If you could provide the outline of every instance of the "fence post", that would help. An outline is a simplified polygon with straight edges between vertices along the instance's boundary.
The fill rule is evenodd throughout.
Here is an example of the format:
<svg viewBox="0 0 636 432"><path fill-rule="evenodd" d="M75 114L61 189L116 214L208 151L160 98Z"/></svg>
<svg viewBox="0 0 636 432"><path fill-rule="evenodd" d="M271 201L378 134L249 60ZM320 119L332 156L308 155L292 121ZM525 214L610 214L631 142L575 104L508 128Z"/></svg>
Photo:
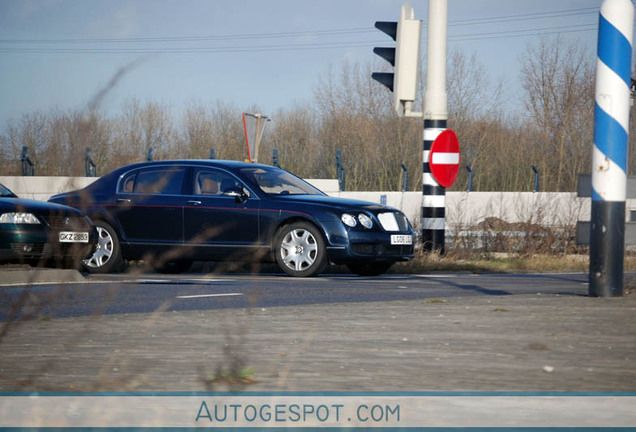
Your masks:
<svg viewBox="0 0 636 432"><path fill-rule="evenodd" d="M213 147L211 150L210 148L209 159L213 160L217 158L216 155L216 151Z"/></svg>
<svg viewBox="0 0 636 432"><path fill-rule="evenodd" d="M23 145L22 150L22 155L21 159L22 167L22 176L34 176L34 164L31 160L28 155L28 147Z"/></svg>
<svg viewBox="0 0 636 432"><path fill-rule="evenodd" d="M345 172L342 161L342 151L337 149L336 154L336 173L339 183L339 187L340 191L345 191L346 186L345 181Z"/></svg>
<svg viewBox="0 0 636 432"><path fill-rule="evenodd" d="M92 159L91 155L91 151L90 147L86 147L85 165L85 169L86 177L95 177L97 176L96 165Z"/></svg>
<svg viewBox="0 0 636 432"><path fill-rule="evenodd" d="M534 173L534 184L533 191L535 192L539 192L539 174L538 170L535 165L531 165L531 167Z"/></svg>
<svg viewBox="0 0 636 432"><path fill-rule="evenodd" d="M153 161L153 148L149 147L147 150L147 161Z"/></svg>
<svg viewBox="0 0 636 432"><path fill-rule="evenodd" d="M406 166L402 163L400 165L403 171L403 178L402 187L402 191L408 191L408 170Z"/></svg>
<svg viewBox="0 0 636 432"><path fill-rule="evenodd" d="M278 149L273 149L272 160L272 165L278 168L280 168L279 161L279 153Z"/></svg>
<svg viewBox="0 0 636 432"><path fill-rule="evenodd" d="M472 192L473 190L473 173L472 169L470 165L466 165L465 167L468 173L468 179L467 190L468 192Z"/></svg>

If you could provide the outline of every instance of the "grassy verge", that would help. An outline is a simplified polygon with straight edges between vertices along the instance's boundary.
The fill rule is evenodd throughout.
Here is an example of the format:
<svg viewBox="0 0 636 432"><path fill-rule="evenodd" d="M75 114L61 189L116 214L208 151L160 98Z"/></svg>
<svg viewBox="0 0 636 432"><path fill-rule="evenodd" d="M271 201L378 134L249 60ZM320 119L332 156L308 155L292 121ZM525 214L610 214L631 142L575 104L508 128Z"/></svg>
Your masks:
<svg viewBox="0 0 636 432"><path fill-rule="evenodd" d="M553 255L543 255L523 256L503 254L492 254L488 256L480 256L468 257L464 254L456 254L452 252L442 257L436 254L418 254L415 259L407 263L398 263L391 270L395 273L427 273L443 271L480 273L499 273L534 272L540 273L563 272L587 272L589 267L589 255L567 255L563 256ZM631 271L636 270L636 256L625 255L625 271Z"/></svg>

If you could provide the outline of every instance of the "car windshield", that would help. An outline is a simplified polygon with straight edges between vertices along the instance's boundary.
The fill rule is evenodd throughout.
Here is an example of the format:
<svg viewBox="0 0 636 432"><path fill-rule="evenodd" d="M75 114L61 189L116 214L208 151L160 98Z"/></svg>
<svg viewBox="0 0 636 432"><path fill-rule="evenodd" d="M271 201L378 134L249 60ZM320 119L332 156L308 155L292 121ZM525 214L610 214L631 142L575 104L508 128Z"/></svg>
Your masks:
<svg viewBox="0 0 636 432"><path fill-rule="evenodd" d="M1 184L0 185L0 197L6 198L10 197L14 198L17 196L13 193L7 188Z"/></svg>
<svg viewBox="0 0 636 432"><path fill-rule="evenodd" d="M241 173L249 179L255 184L264 192L270 195L325 195L321 191L303 180L286 171L276 168L258 167L242 168Z"/></svg>

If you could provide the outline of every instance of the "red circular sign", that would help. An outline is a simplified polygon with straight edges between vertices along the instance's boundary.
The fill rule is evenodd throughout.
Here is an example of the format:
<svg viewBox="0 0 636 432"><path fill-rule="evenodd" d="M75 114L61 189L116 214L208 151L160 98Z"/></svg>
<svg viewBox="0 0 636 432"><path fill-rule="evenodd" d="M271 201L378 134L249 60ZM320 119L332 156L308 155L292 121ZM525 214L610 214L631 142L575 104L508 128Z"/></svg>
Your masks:
<svg viewBox="0 0 636 432"><path fill-rule="evenodd" d="M431 172L433 176L440 186L447 188L453 185L458 175L460 160L460 151L458 139L455 133L452 130L448 129L440 133L433 143L430 150L429 157L429 164Z"/></svg>

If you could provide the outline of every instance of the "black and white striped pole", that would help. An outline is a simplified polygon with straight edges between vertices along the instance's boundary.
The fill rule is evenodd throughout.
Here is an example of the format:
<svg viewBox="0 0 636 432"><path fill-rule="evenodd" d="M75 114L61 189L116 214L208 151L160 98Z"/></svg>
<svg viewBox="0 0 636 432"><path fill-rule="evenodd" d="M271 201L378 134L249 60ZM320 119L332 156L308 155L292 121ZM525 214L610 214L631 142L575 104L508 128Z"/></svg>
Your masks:
<svg viewBox="0 0 636 432"><path fill-rule="evenodd" d="M423 180L421 221L422 227L422 245L425 251L444 253L445 233L445 188L441 187L432 174L430 166L430 151L433 143L440 133L446 130L446 120L442 120L424 119L424 126L423 159Z"/></svg>
<svg viewBox="0 0 636 432"><path fill-rule="evenodd" d="M427 73L426 90L424 98L423 169L423 193L421 217L422 231L422 244L425 251L432 252L444 253L445 234L445 188L441 186L431 173L430 156L431 147L436 139L447 127L446 61L447 31L447 23L448 7L447 0L429 0L428 15L427 46Z"/></svg>

